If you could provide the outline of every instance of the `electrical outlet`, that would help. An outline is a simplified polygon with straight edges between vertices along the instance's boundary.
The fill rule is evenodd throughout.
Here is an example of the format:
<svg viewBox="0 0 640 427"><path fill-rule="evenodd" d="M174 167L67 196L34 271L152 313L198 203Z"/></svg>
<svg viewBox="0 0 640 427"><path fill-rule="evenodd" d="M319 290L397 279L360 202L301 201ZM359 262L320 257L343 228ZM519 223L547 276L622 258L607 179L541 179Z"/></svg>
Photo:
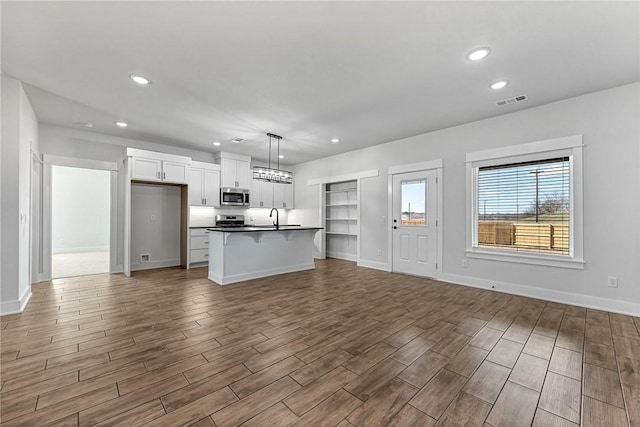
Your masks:
<svg viewBox="0 0 640 427"><path fill-rule="evenodd" d="M617 288L618 286L618 281L617 277L613 276L609 276L607 282L609 287Z"/></svg>
<svg viewBox="0 0 640 427"><path fill-rule="evenodd" d="M155 214L151 214L150 217L150 221L154 221L156 220L156 216Z"/></svg>
<svg viewBox="0 0 640 427"><path fill-rule="evenodd" d="M150 260L150 255L148 254L141 254L140 256L141 262L149 262Z"/></svg>
<svg viewBox="0 0 640 427"><path fill-rule="evenodd" d="M377 252L377 256L380 257L381 257L382 253L381 249L378 249Z"/></svg>
<svg viewBox="0 0 640 427"><path fill-rule="evenodd" d="M461 267L463 268L467 268L468 266L467 260L466 259L462 259L461 262Z"/></svg>

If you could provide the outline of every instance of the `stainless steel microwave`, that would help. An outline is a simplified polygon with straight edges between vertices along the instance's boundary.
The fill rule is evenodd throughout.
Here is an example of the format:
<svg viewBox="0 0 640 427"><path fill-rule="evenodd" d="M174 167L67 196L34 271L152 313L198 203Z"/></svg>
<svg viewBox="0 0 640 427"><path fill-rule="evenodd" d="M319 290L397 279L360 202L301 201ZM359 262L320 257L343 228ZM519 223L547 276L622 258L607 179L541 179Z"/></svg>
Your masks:
<svg viewBox="0 0 640 427"><path fill-rule="evenodd" d="M224 187L220 189L221 193L221 197L220 198L222 206L249 206L250 202L249 195L249 189L232 188Z"/></svg>

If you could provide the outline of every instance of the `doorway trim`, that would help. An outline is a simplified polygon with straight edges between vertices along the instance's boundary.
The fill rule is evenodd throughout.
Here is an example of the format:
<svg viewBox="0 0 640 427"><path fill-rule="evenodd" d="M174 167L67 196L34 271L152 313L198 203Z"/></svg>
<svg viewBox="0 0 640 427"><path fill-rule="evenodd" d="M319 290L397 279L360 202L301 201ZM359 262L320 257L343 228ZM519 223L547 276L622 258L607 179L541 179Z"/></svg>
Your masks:
<svg viewBox="0 0 640 427"><path fill-rule="evenodd" d="M117 263L118 215L118 164L114 162L43 154L43 158L42 212L41 260L42 270L39 281L51 280L52 272L52 166L59 166L110 171L110 176L110 256L110 273L118 272L121 267Z"/></svg>
<svg viewBox="0 0 640 427"><path fill-rule="evenodd" d="M400 165L390 166L387 173L388 177L388 212L386 224L388 229L387 240L387 271L393 271L393 237L392 228L393 206L393 176L397 174L430 170L436 170L437 183L438 187L437 196L437 252L436 259L437 266L435 278L439 278L443 270L442 258L443 246L443 227L444 223L443 208L443 159L436 159L434 160Z"/></svg>

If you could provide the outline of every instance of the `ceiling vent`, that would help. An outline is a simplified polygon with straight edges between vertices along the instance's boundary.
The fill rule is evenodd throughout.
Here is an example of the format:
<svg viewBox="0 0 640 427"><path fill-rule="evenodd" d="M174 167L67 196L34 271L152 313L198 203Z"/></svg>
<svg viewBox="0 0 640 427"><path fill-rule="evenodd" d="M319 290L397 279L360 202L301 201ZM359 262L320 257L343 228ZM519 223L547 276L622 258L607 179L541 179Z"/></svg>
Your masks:
<svg viewBox="0 0 640 427"><path fill-rule="evenodd" d="M515 97L501 100L495 102L496 106L500 107L503 106L513 104L524 101L527 99L527 95L523 94Z"/></svg>
<svg viewBox="0 0 640 427"><path fill-rule="evenodd" d="M231 138L231 142L238 143L240 143L244 141L244 138L237 137L232 139Z"/></svg>

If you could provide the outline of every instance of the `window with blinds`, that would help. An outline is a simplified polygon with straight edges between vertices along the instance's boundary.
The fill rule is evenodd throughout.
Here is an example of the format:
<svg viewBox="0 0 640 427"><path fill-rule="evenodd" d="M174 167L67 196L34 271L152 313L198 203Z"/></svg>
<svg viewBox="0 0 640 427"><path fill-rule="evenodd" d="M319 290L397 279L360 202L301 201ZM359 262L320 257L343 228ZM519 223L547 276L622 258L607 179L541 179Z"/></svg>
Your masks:
<svg viewBox="0 0 640 427"><path fill-rule="evenodd" d="M566 255L570 255L571 214L570 157L560 157L544 160L479 167L477 173L476 204L474 213L476 237L474 246L484 248L490 247L503 250Z"/></svg>

